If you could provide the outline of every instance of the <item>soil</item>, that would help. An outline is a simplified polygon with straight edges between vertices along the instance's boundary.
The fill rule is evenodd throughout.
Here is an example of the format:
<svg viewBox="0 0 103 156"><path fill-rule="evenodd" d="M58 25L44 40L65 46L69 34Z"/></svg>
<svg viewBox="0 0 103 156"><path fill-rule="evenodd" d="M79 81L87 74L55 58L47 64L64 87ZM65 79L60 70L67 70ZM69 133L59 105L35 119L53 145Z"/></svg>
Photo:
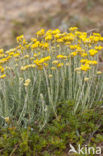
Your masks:
<svg viewBox="0 0 103 156"><path fill-rule="evenodd" d="M12 47L16 42L16 36L21 35L19 34L24 34L26 37L28 39L35 34L35 32L41 28L49 29L51 28L53 29L57 27L64 31L70 26L77 26L81 29L79 30L88 31L98 31L102 33L103 33L103 28L102 30L103 24L103 2L102 0L98 0L98 2L95 0L88 1L86 0L35 0L0 0L0 48L5 47Z"/></svg>

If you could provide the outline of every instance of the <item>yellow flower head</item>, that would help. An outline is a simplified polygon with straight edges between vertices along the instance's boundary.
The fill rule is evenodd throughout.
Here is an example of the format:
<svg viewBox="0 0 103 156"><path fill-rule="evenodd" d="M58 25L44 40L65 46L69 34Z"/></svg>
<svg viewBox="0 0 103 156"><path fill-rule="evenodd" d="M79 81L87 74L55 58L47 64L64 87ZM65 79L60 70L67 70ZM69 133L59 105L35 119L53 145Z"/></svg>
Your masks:
<svg viewBox="0 0 103 156"><path fill-rule="evenodd" d="M0 79L4 79L6 76L6 74L4 74L0 76Z"/></svg>
<svg viewBox="0 0 103 156"><path fill-rule="evenodd" d="M88 64L93 65L97 65L99 63L97 61L93 60L88 60Z"/></svg>
<svg viewBox="0 0 103 156"><path fill-rule="evenodd" d="M52 40L52 35L49 35L45 37L46 42L47 41Z"/></svg>
<svg viewBox="0 0 103 156"><path fill-rule="evenodd" d="M76 45L71 45L69 46L71 50L74 50L78 48L78 46Z"/></svg>
<svg viewBox="0 0 103 156"><path fill-rule="evenodd" d="M77 31L78 29L78 27L71 27L70 26L69 31Z"/></svg>
<svg viewBox="0 0 103 156"><path fill-rule="evenodd" d="M89 64L83 64L85 65L81 65L80 69L83 71L86 71L90 69L90 68Z"/></svg>
<svg viewBox="0 0 103 156"><path fill-rule="evenodd" d="M97 75L99 75L103 73L101 71L97 71Z"/></svg>
<svg viewBox="0 0 103 156"><path fill-rule="evenodd" d="M82 68L78 67L73 70L75 71L80 71L80 69Z"/></svg>
<svg viewBox="0 0 103 156"><path fill-rule="evenodd" d="M97 54L98 52L98 51L94 49L90 49L89 52L91 56L93 56Z"/></svg>
<svg viewBox="0 0 103 156"><path fill-rule="evenodd" d="M31 80L30 79L26 79L28 80L25 80L24 86L26 86L26 87L30 84Z"/></svg>
<svg viewBox="0 0 103 156"><path fill-rule="evenodd" d="M24 80L23 77L19 77L19 81L23 81Z"/></svg>
<svg viewBox="0 0 103 156"><path fill-rule="evenodd" d="M24 37L23 35L19 36L17 38L17 43L19 43L23 41Z"/></svg>
<svg viewBox="0 0 103 156"><path fill-rule="evenodd" d="M57 64L57 67L61 67L65 64L64 63L61 63Z"/></svg>
<svg viewBox="0 0 103 156"><path fill-rule="evenodd" d="M29 55L25 55L24 58L29 58Z"/></svg>
<svg viewBox="0 0 103 156"><path fill-rule="evenodd" d="M98 50L102 50L103 48L103 46L102 46L98 45L100 46L95 46L95 49Z"/></svg>
<svg viewBox="0 0 103 156"><path fill-rule="evenodd" d="M31 38L31 41L35 43L37 40L36 38Z"/></svg>
<svg viewBox="0 0 103 156"><path fill-rule="evenodd" d="M27 66L21 66L21 70L23 71L27 69Z"/></svg>
<svg viewBox="0 0 103 156"><path fill-rule="evenodd" d="M0 54L4 52L4 50L2 49L0 49Z"/></svg>
<svg viewBox="0 0 103 156"><path fill-rule="evenodd" d="M9 117L6 117L4 118L7 123L9 123L10 119Z"/></svg>
<svg viewBox="0 0 103 156"><path fill-rule="evenodd" d="M69 66L71 64L68 62L67 61L66 66Z"/></svg>
<svg viewBox="0 0 103 156"><path fill-rule="evenodd" d="M85 57L89 54L86 53L81 53L81 57Z"/></svg>
<svg viewBox="0 0 103 156"><path fill-rule="evenodd" d="M42 29L36 33L38 37L39 36L43 36L45 34L45 30L43 29Z"/></svg>
<svg viewBox="0 0 103 156"><path fill-rule="evenodd" d="M51 63L54 64L58 64L60 62L57 60L55 60Z"/></svg>
<svg viewBox="0 0 103 156"><path fill-rule="evenodd" d="M50 73L48 77L51 78L54 76L51 74Z"/></svg>
<svg viewBox="0 0 103 156"><path fill-rule="evenodd" d="M66 59L67 57L68 56L61 55L57 55L57 58L60 59Z"/></svg>
<svg viewBox="0 0 103 156"><path fill-rule="evenodd" d="M56 70L56 67L51 67L51 70Z"/></svg>
<svg viewBox="0 0 103 156"><path fill-rule="evenodd" d="M89 79L88 77L85 77L84 80L85 81L87 82Z"/></svg>
<svg viewBox="0 0 103 156"><path fill-rule="evenodd" d="M81 59L80 62L83 63L83 64L88 62L88 60L86 59Z"/></svg>
<svg viewBox="0 0 103 156"><path fill-rule="evenodd" d="M69 56L73 56L73 57L77 55L77 52L73 52L69 54L71 55Z"/></svg>
<svg viewBox="0 0 103 156"><path fill-rule="evenodd" d="M59 39L57 39L57 43L63 43L63 41L64 43L63 38Z"/></svg>

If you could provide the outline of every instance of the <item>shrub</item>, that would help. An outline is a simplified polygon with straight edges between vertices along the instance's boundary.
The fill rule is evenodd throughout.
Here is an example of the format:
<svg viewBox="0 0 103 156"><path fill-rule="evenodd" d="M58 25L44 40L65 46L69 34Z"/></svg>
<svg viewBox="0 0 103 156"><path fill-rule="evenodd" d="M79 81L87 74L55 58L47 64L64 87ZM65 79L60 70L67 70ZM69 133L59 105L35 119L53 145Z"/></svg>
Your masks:
<svg viewBox="0 0 103 156"><path fill-rule="evenodd" d="M41 129L44 127L54 112L57 119L57 102L64 100L70 100L74 101L73 109L70 111L75 115L79 111L80 114L85 110L89 108L93 108L97 105L101 106L103 98L103 87L102 83L103 79L103 75L101 71L99 71L98 64L98 59L100 54L101 54L103 38L99 33L94 33L91 35L89 35L85 32L81 32L77 30L77 27L71 27L68 32L61 33L59 29L53 30L48 30L47 32L43 29L37 32L35 38L31 38L30 42L26 41L23 35L17 37L18 46L16 48L5 51L2 48L0 51L0 68L1 72L0 81L0 108L1 124L5 124L5 120L7 124L20 125L27 126L28 124L37 123Z"/></svg>

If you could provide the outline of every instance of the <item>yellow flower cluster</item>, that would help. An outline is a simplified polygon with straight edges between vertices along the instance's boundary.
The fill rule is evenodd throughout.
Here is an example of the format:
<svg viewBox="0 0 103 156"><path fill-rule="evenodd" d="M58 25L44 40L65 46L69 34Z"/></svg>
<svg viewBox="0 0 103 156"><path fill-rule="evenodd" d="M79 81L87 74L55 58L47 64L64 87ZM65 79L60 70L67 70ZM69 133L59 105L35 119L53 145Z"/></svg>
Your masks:
<svg viewBox="0 0 103 156"><path fill-rule="evenodd" d="M31 68L34 71L38 70L42 70L45 68L52 71L59 70L62 68L66 70L65 68L70 68L68 67L72 65L72 63L75 64L74 72L79 70L83 71L88 72L88 70L92 70L98 63L98 59L97 55L101 54L103 48L102 44L103 40L103 37L98 33L94 33L89 36L86 32L80 32L77 27L70 27L72 28L68 28L69 32L64 32L62 33L59 29L53 30L48 30L47 32L43 29L37 32L35 37L30 39L32 40L28 43L23 35L22 35L18 37L17 38L18 47L5 51L2 49L0 49L0 73L1 73L0 79L2 79L6 77L6 75L11 76L11 75L15 75L15 71L20 72L20 76L26 72L26 70ZM24 84L27 85L30 83L26 83L30 81L28 81ZM3 73L5 74L3 76L2 73Z"/></svg>
<svg viewBox="0 0 103 156"><path fill-rule="evenodd" d="M28 64L30 65L22 66L21 65L21 70L24 71L29 68L35 68L35 64Z"/></svg>
<svg viewBox="0 0 103 156"><path fill-rule="evenodd" d="M42 58L40 60L36 59L38 60L34 60L34 63L38 66L46 62L47 61L48 61L52 58L49 56Z"/></svg>

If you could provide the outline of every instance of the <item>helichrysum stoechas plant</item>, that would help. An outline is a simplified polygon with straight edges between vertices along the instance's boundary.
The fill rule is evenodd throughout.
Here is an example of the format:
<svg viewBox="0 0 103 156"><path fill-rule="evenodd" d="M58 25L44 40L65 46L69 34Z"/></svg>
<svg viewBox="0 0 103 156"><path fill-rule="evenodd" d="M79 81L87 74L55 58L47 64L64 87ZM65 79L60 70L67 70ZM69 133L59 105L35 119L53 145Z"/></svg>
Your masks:
<svg viewBox="0 0 103 156"><path fill-rule="evenodd" d="M31 39L29 43L26 41L23 35L17 37L17 41L18 45L16 48L5 51L2 49L0 49L0 116L5 119L6 118L12 119L16 124L21 124L21 122L26 125L29 123L34 123L35 121L40 124L40 129L47 123L49 116L52 111L57 118L56 108L58 101L65 100L71 100L75 101L74 108L75 109L71 110L74 114L79 110L81 112L88 108L92 108L96 102L97 104L103 100L103 84L102 86L103 79L103 75L98 66L98 56L101 55L103 48L102 46L103 38L99 33L94 33L91 35L89 35L85 32L80 32L77 27L71 27L68 32L62 32L58 29L54 30L49 30L46 32L42 29L36 33L36 37Z"/></svg>

